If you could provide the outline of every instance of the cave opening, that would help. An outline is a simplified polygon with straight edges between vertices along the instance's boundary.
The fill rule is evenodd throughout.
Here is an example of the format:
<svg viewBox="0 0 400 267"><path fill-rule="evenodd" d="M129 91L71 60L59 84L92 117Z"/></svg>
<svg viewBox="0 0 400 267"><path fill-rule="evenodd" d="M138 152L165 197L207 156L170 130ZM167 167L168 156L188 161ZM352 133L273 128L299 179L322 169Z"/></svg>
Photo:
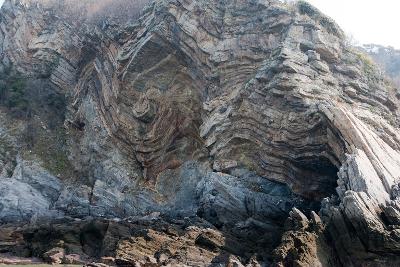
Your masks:
<svg viewBox="0 0 400 267"><path fill-rule="evenodd" d="M295 191L300 191L305 198L319 201L326 197L329 197L336 194L336 190L339 170L337 166L333 164L331 160L326 157L316 155L318 156L312 156L297 158L293 163L295 171L296 180Z"/></svg>

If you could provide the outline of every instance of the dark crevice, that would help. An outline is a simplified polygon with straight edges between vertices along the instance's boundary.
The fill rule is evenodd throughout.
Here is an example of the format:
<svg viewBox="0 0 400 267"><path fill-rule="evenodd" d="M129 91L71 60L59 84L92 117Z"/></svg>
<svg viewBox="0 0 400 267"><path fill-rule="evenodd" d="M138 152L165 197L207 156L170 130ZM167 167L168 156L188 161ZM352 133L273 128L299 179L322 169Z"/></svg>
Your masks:
<svg viewBox="0 0 400 267"><path fill-rule="evenodd" d="M298 171L297 175L301 180L303 182L301 186L306 190L303 191L307 192L307 197L317 200L321 200L325 197L328 197L335 193L338 178L337 174L339 169L328 159L324 157L318 156L314 157L305 157L297 159L293 164Z"/></svg>

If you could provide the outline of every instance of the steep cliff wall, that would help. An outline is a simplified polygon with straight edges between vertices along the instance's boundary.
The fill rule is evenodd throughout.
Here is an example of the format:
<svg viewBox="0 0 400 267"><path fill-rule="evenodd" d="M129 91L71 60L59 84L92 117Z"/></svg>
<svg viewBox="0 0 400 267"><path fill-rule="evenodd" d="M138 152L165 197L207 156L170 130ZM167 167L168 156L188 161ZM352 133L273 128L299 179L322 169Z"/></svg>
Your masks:
<svg viewBox="0 0 400 267"><path fill-rule="evenodd" d="M358 266L398 264L400 211L399 196L400 168L399 100L395 90L365 56L345 44L343 32L333 21L305 2L287 4L271 0L256 1L160 0L148 3L140 14L132 11L128 17L116 14L100 20L74 10L63 13L53 2L7 0L1 10L0 35L2 80L0 194L0 220L5 223L32 223L16 231L12 226L4 226L4 236L21 235L18 245L41 257L53 247L61 247L65 254L78 254L94 258L111 255L121 264L150 261L200 266L230 262L241 264L272 263L283 266L297 263L303 266ZM44 232L59 232L38 249L42 236L30 233L38 227ZM186 257L171 242L187 248ZM72 241L64 231L77 233ZM40 227L37 222L51 222L50 226ZM83 219L82 223L70 221L69 217ZM168 253L164 253L160 243L167 244ZM77 236L89 236L83 241L76 241Z"/></svg>

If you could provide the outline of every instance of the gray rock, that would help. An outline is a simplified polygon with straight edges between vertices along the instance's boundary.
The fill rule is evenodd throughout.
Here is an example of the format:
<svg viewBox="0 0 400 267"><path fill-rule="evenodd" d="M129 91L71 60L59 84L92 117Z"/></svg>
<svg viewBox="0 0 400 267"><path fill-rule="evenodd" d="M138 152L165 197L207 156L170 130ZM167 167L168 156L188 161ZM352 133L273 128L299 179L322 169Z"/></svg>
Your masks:
<svg viewBox="0 0 400 267"><path fill-rule="evenodd" d="M34 215L42 217L52 217L58 213L50 210L51 206L51 201L41 194L42 193L28 184L12 179L2 178L0 182L0 222L29 221Z"/></svg>
<svg viewBox="0 0 400 267"><path fill-rule="evenodd" d="M18 74L30 84L22 89L29 97L33 115L16 119L12 109L5 107L1 117L0 172L0 217L7 221L39 221L38 217L63 213L67 216L122 218L158 213L178 219L199 215L231 235L240 236L242 241L256 240L266 254L272 251L283 235L283 258L293 251L309 266L338 261L347 266L367 265L372 261L388 265L399 252L398 212L400 207L398 194L400 159L399 113L400 105L396 90L386 83L381 71L366 58L347 44L342 31L332 20L304 1L288 4L276 0L265 1L159 0L146 6L139 17L136 10L126 8L130 16L115 11L98 21L99 10L89 4L91 16L86 17L68 4L82 6L80 2L7 0L1 10L0 32L0 68L6 76ZM64 101L51 101L51 97L35 98L34 84L47 83L48 91L63 97ZM294 232L310 243L303 250L291 250ZM284 229L283 224L290 213L294 223L299 229ZM321 205L321 223L312 212L310 225L307 218L310 211L319 209ZM49 162L57 162L58 178L51 174ZM155 265L154 255L142 255L141 259ZM56 147L56 152L44 158L46 150ZM330 257L319 258L318 251L326 252ZM48 105L56 105L52 109L36 112ZM151 225L160 219L141 221ZM135 247L135 242L125 241L128 247ZM58 114L55 127L52 118ZM331 237L331 244L324 237Z"/></svg>
<svg viewBox="0 0 400 267"><path fill-rule="evenodd" d="M60 180L56 177L51 174L36 162L23 160L19 158L17 161L17 165L14 171L12 178L21 182L29 185L37 190L46 198L53 204L58 198L62 188L62 184Z"/></svg>

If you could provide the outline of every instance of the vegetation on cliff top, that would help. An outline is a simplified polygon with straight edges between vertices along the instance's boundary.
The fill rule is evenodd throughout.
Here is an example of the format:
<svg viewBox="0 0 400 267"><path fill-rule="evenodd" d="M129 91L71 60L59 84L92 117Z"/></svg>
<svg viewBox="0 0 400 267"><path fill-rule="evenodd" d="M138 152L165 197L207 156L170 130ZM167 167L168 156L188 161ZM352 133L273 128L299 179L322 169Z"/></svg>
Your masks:
<svg viewBox="0 0 400 267"><path fill-rule="evenodd" d="M301 0L297 2L298 9L300 13L304 15L308 15L308 16L316 21L329 32L339 37L344 37L344 33L343 32L333 19L332 19L325 15L316 8L310 4L306 1Z"/></svg>

